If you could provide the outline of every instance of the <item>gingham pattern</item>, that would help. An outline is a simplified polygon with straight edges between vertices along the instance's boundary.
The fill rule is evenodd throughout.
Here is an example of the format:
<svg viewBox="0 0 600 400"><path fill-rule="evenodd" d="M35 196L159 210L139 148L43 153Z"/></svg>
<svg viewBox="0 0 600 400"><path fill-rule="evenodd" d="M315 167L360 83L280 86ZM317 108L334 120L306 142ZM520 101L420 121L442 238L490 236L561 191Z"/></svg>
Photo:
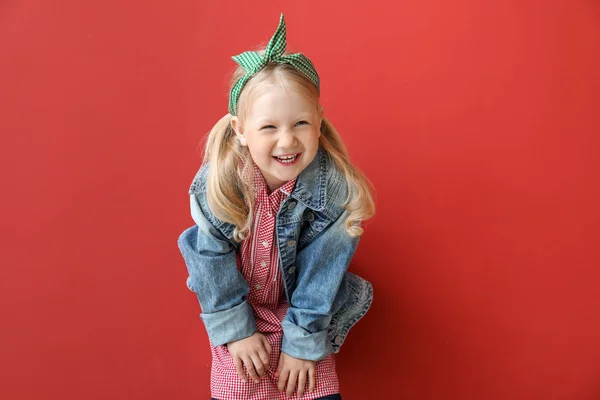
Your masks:
<svg viewBox="0 0 600 400"><path fill-rule="evenodd" d="M289 64L302 73L314 84L318 92L320 91L320 82L318 74L312 62L304 55L300 53L288 54L284 55L287 43L286 38L286 26L283 13L281 14L278 28L270 40L263 57L257 52L250 51L231 57L235 62L244 68L246 74L236 82L230 92L229 103L229 114L236 115L239 97L244 87L251 77L263 68L270 63L285 63Z"/></svg>
<svg viewBox="0 0 600 400"><path fill-rule="evenodd" d="M280 393L277 388L277 380L274 376L278 363L283 334L281 323L288 307L284 290L284 284L281 276L275 231L275 218L282 201L293 189L296 180L289 181L269 196L266 184L259 170L255 167L254 182L256 191L255 214L254 224L250 235L242 244L238 260L238 267L242 272L251 289L247 299L253 309L256 321L257 330L265 335L271 345L270 369L257 385L248 377L248 383L243 383L237 375L233 360L225 346L211 346L213 359L211 373L211 397L221 400L258 400L287 399L285 392ZM316 389L313 393L308 392L308 382L305 393L301 398L294 394L292 399L315 399L332 394L339 393L339 384L335 368L334 354L316 363Z"/></svg>

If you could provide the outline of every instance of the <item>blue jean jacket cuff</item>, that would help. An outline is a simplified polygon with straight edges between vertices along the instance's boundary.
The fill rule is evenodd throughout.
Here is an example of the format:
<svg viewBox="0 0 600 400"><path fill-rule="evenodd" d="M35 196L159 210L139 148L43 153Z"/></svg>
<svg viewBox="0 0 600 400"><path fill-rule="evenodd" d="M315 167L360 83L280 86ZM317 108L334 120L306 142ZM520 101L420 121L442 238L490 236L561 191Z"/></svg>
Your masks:
<svg viewBox="0 0 600 400"><path fill-rule="evenodd" d="M242 303L229 309L212 313L204 313L200 314L206 328L210 340L215 347L248 337L255 333L256 329L254 314L251 307L247 301L243 301Z"/></svg>
<svg viewBox="0 0 600 400"><path fill-rule="evenodd" d="M292 323L285 318L282 322L282 326L284 334L283 337L281 351L295 358L315 361L319 361L334 351L328 339L328 329L312 333Z"/></svg>

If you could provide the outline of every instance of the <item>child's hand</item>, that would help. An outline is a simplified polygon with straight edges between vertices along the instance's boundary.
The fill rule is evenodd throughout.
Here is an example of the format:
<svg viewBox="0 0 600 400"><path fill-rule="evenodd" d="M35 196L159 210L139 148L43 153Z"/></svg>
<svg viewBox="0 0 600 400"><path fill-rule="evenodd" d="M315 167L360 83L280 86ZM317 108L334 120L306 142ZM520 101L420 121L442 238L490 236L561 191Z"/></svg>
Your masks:
<svg viewBox="0 0 600 400"><path fill-rule="evenodd" d="M307 377L309 381L309 389L311 392L315 390L315 368L316 362L314 361L299 359L293 357L281 351L277 370L274 377L279 378L278 383L278 389L281 393L286 387L286 381L287 383L287 388L286 393L288 397L292 396L297 384L298 388L298 396L302 396L305 388Z"/></svg>
<svg viewBox="0 0 600 400"><path fill-rule="evenodd" d="M268 369L269 359L271 352L271 347L265 336L256 331L252 336L236 341L228 343L226 346L233 359L238 375L243 382L247 382L243 368L244 364L250 376L257 384L265 374Z"/></svg>

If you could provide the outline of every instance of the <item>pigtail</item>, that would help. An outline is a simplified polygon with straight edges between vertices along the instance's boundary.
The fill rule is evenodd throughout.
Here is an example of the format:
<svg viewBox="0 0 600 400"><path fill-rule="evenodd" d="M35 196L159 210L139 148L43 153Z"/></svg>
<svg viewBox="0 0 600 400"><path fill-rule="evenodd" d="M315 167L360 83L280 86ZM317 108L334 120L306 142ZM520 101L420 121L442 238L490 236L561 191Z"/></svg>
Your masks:
<svg viewBox="0 0 600 400"><path fill-rule="evenodd" d="M370 218L374 215L375 211L374 201L372 196L373 186L363 173L351 163L350 159L345 146L339 134L332 124L325 118L323 118L321 129L320 144L323 149L329 154L333 162L345 178L348 185L348 194L343 205L350 212L346 224L346 228L350 236L361 236L364 230L361 226L361 222Z"/></svg>
<svg viewBox="0 0 600 400"><path fill-rule="evenodd" d="M239 242L245 239L250 228L252 219L254 198L253 187L249 182L252 165L246 148L240 144L231 125L231 115L227 114L216 123L208 135L203 163L210 162L207 181L207 200L212 213L221 220L235 225L234 234L234 239Z"/></svg>

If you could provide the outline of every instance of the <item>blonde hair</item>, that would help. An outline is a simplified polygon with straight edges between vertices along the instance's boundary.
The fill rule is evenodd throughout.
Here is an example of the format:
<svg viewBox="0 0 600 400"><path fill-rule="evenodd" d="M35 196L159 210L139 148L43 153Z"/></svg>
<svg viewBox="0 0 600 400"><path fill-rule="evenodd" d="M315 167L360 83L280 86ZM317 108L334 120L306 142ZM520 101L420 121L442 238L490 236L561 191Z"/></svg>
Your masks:
<svg viewBox="0 0 600 400"><path fill-rule="evenodd" d="M203 164L210 162L207 181L207 200L212 213L218 218L235 226L233 236L237 243L247 238L253 221L254 199L254 190L251 171L252 161L248 148L240 144L231 125L232 114L227 114L218 121L208 134L203 160ZM363 232L361 222L372 217L375 211L371 183L351 162L344 144L339 134L327 119L323 117L319 145L327 154L346 180L348 189L348 194L342 206L350 213L345 224L349 236L360 236ZM306 77L288 64L269 64L249 80L242 91L238 103L237 114L242 118L256 92L268 86L262 83L269 83L300 90L314 98L320 109L317 89ZM232 75L230 88L246 73L239 65Z"/></svg>

